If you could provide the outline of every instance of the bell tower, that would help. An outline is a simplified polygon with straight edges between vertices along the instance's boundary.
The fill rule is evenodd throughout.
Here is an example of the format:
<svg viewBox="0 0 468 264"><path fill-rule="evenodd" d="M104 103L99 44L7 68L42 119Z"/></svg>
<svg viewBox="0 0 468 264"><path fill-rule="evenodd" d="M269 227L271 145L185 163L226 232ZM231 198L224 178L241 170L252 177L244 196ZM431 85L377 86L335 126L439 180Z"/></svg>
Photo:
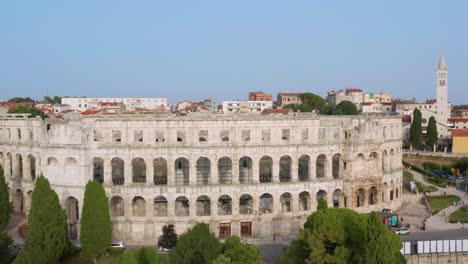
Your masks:
<svg viewBox="0 0 468 264"><path fill-rule="evenodd" d="M437 90L436 92L437 100L436 104L437 108L437 119L438 123L442 124L446 124L447 120L450 116L450 112L448 100L448 68L446 64L445 59L443 55L441 55L438 66L436 71L437 77Z"/></svg>

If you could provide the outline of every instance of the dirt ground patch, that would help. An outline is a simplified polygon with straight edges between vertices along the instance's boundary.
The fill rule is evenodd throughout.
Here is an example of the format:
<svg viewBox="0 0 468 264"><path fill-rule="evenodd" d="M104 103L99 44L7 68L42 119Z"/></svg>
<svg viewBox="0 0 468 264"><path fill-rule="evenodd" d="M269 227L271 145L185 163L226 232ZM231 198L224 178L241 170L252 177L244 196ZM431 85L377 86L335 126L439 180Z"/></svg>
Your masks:
<svg viewBox="0 0 468 264"><path fill-rule="evenodd" d="M441 166L451 166L455 164L455 161L450 158L439 157L433 156L426 156L416 155L407 154L403 155L403 161L423 169L423 163L427 162L431 162L437 164Z"/></svg>
<svg viewBox="0 0 468 264"><path fill-rule="evenodd" d="M394 212L394 213L398 214L400 218L403 217L402 225L407 225L409 224L412 231L418 231L424 219L430 216L427 208L424 202L424 198L422 195L410 194L405 194L401 197L403 198L402 205L399 209Z"/></svg>

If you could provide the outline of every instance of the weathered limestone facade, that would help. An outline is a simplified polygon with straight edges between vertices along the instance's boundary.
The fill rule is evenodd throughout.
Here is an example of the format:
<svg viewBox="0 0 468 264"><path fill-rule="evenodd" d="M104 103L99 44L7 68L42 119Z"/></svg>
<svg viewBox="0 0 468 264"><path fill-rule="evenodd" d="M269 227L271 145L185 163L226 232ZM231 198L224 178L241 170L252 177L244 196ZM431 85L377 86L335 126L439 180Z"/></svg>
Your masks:
<svg viewBox="0 0 468 264"><path fill-rule="evenodd" d="M115 239L121 239L129 243L155 243L164 224L173 223L178 234L198 222L208 223L213 232L221 237L235 235L258 238L293 237L309 215L313 212L320 197L326 198L330 207L349 207L361 212L399 207L402 190L401 140L402 134L400 117L332 116L318 116L310 114L282 115L212 115L199 116L141 116L137 115L123 116L77 117L62 120L0 116L0 161L10 182L10 189L16 213L28 213L35 178L42 174L48 178L67 211L70 237L79 237L79 217L82 208L85 183L93 178L102 181L109 199Z"/></svg>

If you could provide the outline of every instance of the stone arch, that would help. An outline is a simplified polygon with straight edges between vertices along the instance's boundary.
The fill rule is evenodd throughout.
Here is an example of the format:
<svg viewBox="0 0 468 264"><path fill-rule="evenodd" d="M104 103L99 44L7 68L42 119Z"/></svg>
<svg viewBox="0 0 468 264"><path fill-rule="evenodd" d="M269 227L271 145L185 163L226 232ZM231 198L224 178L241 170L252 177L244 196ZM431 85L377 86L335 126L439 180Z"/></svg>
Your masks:
<svg viewBox="0 0 468 264"><path fill-rule="evenodd" d="M287 193L284 193L280 196L281 212L291 212L292 210L292 197L290 193L289 192L285 192Z"/></svg>
<svg viewBox="0 0 468 264"><path fill-rule="evenodd" d="M9 177L12 177L13 175L13 160L11 155L12 154L8 152L6 155L5 170L5 172L7 172Z"/></svg>
<svg viewBox="0 0 468 264"><path fill-rule="evenodd" d="M36 177L36 158L31 154L27 156L27 160L29 167L29 175L30 179L34 181Z"/></svg>
<svg viewBox="0 0 468 264"><path fill-rule="evenodd" d="M364 206L365 197L365 193L363 189L361 188L359 188L356 192L356 207L360 207Z"/></svg>
<svg viewBox="0 0 468 264"><path fill-rule="evenodd" d="M389 158L389 156L387 150L384 150L382 153L382 171L386 172L389 171L390 166L389 161L390 163Z"/></svg>
<svg viewBox="0 0 468 264"><path fill-rule="evenodd" d="M139 157L132 159L132 182L137 183L145 183L146 181L146 163L144 159L140 157Z"/></svg>
<svg viewBox="0 0 468 264"><path fill-rule="evenodd" d="M291 180L291 174L292 160L290 156L283 156L280 158L279 167L279 178L280 182L290 182Z"/></svg>
<svg viewBox="0 0 468 264"><path fill-rule="evenodd" d="M145 217L146 215L146 202L144 198L140 196L135 196L132 201L132 205L133 215L135 217Z"/></svg>
<svg viewBox="0 0 468 264"><path fill-rule="evenodd" d="M15 163L14 178L18 180L21 180L23 177L23 160L22 155L18 153L15 157L16 161Z"/></svg>
<svg viewBox="0 0 468 264"><path fill-rule="evenodd" d="M209 159L205 157L201 157L197 160L196 165L197 184L202 185L206 185L210 183L211 165L211 163Z"/></svg>
<svg viewBox="0 0 468 264"><path fill-rule="evenodd" d="M76 166L78 164L77 160L73 157L68 157L65 161L65 166Z"/></svg>
<svg viewBox="0 0 468 264"><path fill-rule="evenodd" d="M163 158L160 157L153 160L154 180L154 184L157 185L167 185L168 179L168 174L167 161Z"/></svg>
<svg viewBox="0 0 468 264"><path fill-rule="evenodd" d="M341 173L344 168L344 164L342 159L341 154L337 153L333 156L332 161L332 174L333 178L337 179L340 178Z"/></svg>
<svg viewBox="0 0 468 264"><path fill-rule="evenodd" d="M309 181L310 179L310 157L307 155L301 155L298 161L298 175L299 181Z"/></svg>
<svg viewBox="0 0 468 264"><path fill-rule="evenodd" d="M359 153L356 157L354 161L354 171L356 171L361 172L365 170L365 156L361 153Z"/></svg>
<svg viewBox="0 0 468 264"><path fill-rule="evenodd" d="M184 196L181 196L177 197L175 205L175 215L180 217L184 217L189 216L190 209L189 200Z"/></svg>
<svg viewBox="0 0 468 264"><path fill-rule="evenodd" d="M158 196L154 198L154 216L159 217L163 217L167 216L167 209L168 203L167 199L163 196Z"/></svg>
<svg viewBox="0 0 468 264"><path fill-rule="evenodd" d="M391 149L390 151L390 155L389 160L390 158L389 165L389 170L393 169L395 165L395 155L396 157L394 149Z"/></svg>
<svg viewBox="0 0 468 264"><path fill-rule="evenodd" d="M376 152L372 152L369 157L369 164L368 168L371 168L373 170L378 170L379 168L379 158L377 153Z"/></svg>
<svg viewBox="0 0 468 264"><path fill-rule="evenodd" d="M316 178L326 178L326 167L327 159L326 155L322 154L316 158Z"/></svg>
<svg viewBox="0 0 468 264"><path fill-rule="evenodd" d="M175 167L175 181L176 185L188 185L189 183L189 168L190 164L188 160L185 158L181 157L181 158L176 159L174 163Z"/></svg>
<svg viewBox="0 0 468 264"><path fill-rule="evenodd" d="M253 212L253 198L252 196L248 194L245 194L241 196L239 200L239 214L252 214Z"/></svg>
<svg viewBox="0 0 468 264"><path fill-rule="evenodd" d="M111 198L110 204L110 208L111 216L119 217L120 216L125 216L125 204L123 198L119 196L115 196Z"/></svg>
<svg viewBox="0 0 468 264"><path fill-rule="evenodd" d="M92 161L93 165L93 180L95 180L102 184L104 180L104 161L102 158L98 157L94 157Z"/></svg>
<svg viewBox="0 0 468 264"><path fill-rule="evenodd" d="M305 191L304 191L299 194L299 210L302 211L307 211L311 209L311 198L309 192Z"/></svg>
<svg viewBox="0 0 468 264"><path fill-rule="evenodd" d="M57 166L58 164L58 160L54 157L50 156L52 157L48 157L47 160L47 165L52 166Z"/></svg>
<svg viewBox="0 0 468 264"><path fill-rule="evenodd" d="M223 157L218 160L218 167L219 183L222 184L231 184L232 182L232 162L230 158L227 157Z"/></svg>
<svg viewBox="0 0 468 264"><path fill-rule="evenodd" d="M112 179L113 185L123 185L125 181L124 170L124 161L120 158L116 157L111 160L112 174Z"/></svg>
<svg viewBox="0 0 468 264"><path fill-rule="evenodd" d="M259 180L261 183L265 183L272 182L272 171L273 161L271 157L267 156L264 156L260 159L259 164Z"/></svg>
<svg viewBox="0 0 468 264"><path fill-rule="evenodd" d="M196 215L199 216L210 216L211 214L211 201L209 197L205 195L201 195L203 196L199 196L196 201Z"/></svg>
<svg viewBox="0 0 468 264"><path fill-rule="evenodd" d="M322 190L319 190L316 194L316 200L317 202L321 199L327 200L327 193L326 191L321 189Z"/></svg>
<svg viewBox="0 0 468 264"><path fill-rule="evenodd" d="M374 205L378 203L378 191L376 186L372 186L369 190L369 196L368 194L369 202L368 200L369 205Z"/></svg>
<svg viewBox="0 0 468 264"><path fill-rule="evenodd" d="M79 213L79 203L78 201L75 197L71 196L65 200L65 204L67 217L68 235L69 239L73 240L77 240L78 236L78 231L77 226L79 219L80 214Z"/></svg>
<svg viewBox="0 0 468 264"><path fill-rule="evenodd" d="M222 195L218 200L218 215L232 215L232 198L228 195Z"/></svg>
<svg viewBox="0 0 468 264"><path fill-rule="evenodd" d="M253 163L251 158L246 156L239 159L239 181L241 184L245 184L252 183L253 173Z"/></svg>
<svg viewBox="0 0 468 264"><path fill-rule="evenodd" d="M24 210L26 214L30 214L29 213L31 207L32 201L32 195L33 191L31 190L27 192L25 202L25 210Z"/></svg>
<svg viewBox="0 0 468 264"><path fill-rule="evenodd" d="M389 188L388 183L385 182L383 188L381 195L382 196L381 199L382 202L386 202L388 198L387 199L386 193L387 193Z"/></svg>
<svg viewBox="0 0 468 264"><path fill-rule="evenodd" d="M266 193L260 196L259 213L260 214L269 214L273 213L273 197L271 194L267 193Z"/></svg>
<svg viewBox="0 0 468 264"><path fill-rule="evenodd" d="M345 197L341 189L336 189L333 193L333 207L336 208L345 207Z"/></svg>
<svg viewBox="0 0 468 264"><path fill-rule="evenodd" d="M22 214L24 211L24 195L22 190L18 188L15 192L13 198L13 212L16 214Z"/></svg>

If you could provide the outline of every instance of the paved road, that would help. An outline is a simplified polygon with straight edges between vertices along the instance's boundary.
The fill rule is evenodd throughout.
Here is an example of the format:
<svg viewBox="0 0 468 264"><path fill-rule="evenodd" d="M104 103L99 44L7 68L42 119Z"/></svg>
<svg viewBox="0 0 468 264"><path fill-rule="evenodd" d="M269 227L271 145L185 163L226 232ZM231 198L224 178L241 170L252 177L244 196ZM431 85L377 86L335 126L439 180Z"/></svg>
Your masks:
<svg viewBox="0 0 468 264"><path fill-rule="evenodd" d="M401 236L402 240L405 241L414 241L433 240L437 240L460 239L468 239L468 226L467 228L461 229L444 230L430 231L416 232Z"/></svg>

